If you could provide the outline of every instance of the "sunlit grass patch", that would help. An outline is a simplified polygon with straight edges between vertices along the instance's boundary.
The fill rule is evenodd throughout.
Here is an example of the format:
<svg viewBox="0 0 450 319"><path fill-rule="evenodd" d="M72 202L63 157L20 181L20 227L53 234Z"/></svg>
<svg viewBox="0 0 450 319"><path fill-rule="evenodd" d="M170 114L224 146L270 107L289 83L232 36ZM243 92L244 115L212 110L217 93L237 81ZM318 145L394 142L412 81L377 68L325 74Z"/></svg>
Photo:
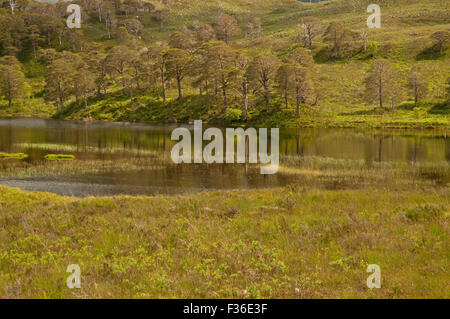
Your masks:
<svg viewBox="0 0 450 319"><path fill-rule="evenodd" d="M149 150L133 149L117 147L99 147L88 145L56 144L58 143L17 143L13 146L23 149L33 149L50 151L61 152L90 152L110 154L122 153L130 154L143 155L154 156L158 155L158 152Z"/></svg>
<svg viewBox="0 0 450 319"><path fill-rule="evenodd" d="M1 153L0 151L0 159L23 159L28 157L28 155L23 153L17 153L13 154L7 153Z"/></svg>
<svg viewBox="0 0 450 319"><path fill-rule="evenodd" d="M142 157L140 158L131 158L124 161L119 161L112 159L78 159L75 161L69 160L54 161L43 159L33 162L33 165L22 161L10 161L4 165L0 166L0 178L18 178L50 176L75 175L86 174L92 174L110 172L131 172L141 170L162 170L167 168L168 162L163 159L150 157Z"/></svg>
<svg viewBox="0 0 450 319"><path fill-rule="evenodd" d="M48 160L75 160L75 156L74 155L60 154L47 154L44 158Z"/></svg>

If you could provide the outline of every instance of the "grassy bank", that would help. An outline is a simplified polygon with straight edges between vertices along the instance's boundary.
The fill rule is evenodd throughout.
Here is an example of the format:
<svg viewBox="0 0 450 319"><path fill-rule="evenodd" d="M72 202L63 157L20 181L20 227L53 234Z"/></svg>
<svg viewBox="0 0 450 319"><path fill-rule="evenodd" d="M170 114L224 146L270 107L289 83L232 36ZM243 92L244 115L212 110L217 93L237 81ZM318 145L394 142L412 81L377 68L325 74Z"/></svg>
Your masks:
<svg viewBox="0 0 450 319"><path fill-rule="evenodd" d="M268 112L261 106L249 109L250 119L247 123L241 119L231 119L227 109L239 109L239 101L234 101L234 106L224 107L219 98L211 97L188 96L181 100L173 99L166 103L142 93L136 96L133 102L117 93L113 93L90 99L89 107L85 108L80 102L68 105L64 112L58 112L55 106L32 99L23 105L14 105L10 108L0 105L0 118L21 117L50 118L82 121L90 118L95 121L110 122L175 123L188 123L195 119L201 119L206 123L224 126L241 126L239 125L270 127L301 128L313 127L322 128L407 128L439 128L450 129L450 102L432 103L425 103L415 109L413 104L406 103L394 110L388 108L382 109L361 106L347 107L337 111L335 107L331 110L320 106L314 107L302 106L300 118L296 116L295 107L291 105L288 110L275 99L272 110Z"/></svg>
<svg viewBox="0 0 450 319"><path fill-rule="evenodd" d="M6 101L0 99L0 118L41 118L45 119L52 118L58 109L52 104L47 102L42 99L38 98L31 98L29 99L24 99L15 103L9 108Z"/></svg>
<svg viewBox="0 0 450 319"><path fill-rule="evenodd" d="M231 107L225 107L217 97L193 96L186 97L181 101L174 99L165 104L144 94L136 97L133 102L119 95L112 94L96 99L92 99L88 108L76 103L69 106L65 111L48 115L58 119L81 120L91 118L96 121L138 122L153 123L188 123L195 119L202 119L205 123L223 125L238 125L296 128L314 127L351 128L357 127L368 128L450 128L450 102L443 102L439 104L424 104L418 108L406 103L400 108L394 110L373 108L363 106L349 107L338 112L320 107L314 107L302 106L300 118L296 116L295 106L291 106L287 109L279 104L280 100L275 100L272 109L268 112L261 106L250 109L250 119L247 123L241 118L234 119L229 116L229 109L236 110L240 107L239 101L235 101L235 105Z"/></svg>
<svg viewBox="0 0 450 319"><path fill-rule="evenodd" d="M62 113L57 110L58 101L46 79L50 65L39 57L34 58L30 52L24 52L19 58L28 83L26 93L15 98L10 108L4 92L0 98L0 117L31 117L82 120L160 123L186 123L194 119L201 119L212 124L284 127L348 127L419 128L450 127L449 81L450 67L450 48L447 41L439 54L436 50L436 44L431 35L449 30L449 5L439 0L420 1L416 0L383 1L382 6L382 28L368 30L366 26L368 1L325 1L318 4L301 3L295 0L231 1L205 1L189 0L168 6L171 17L163 28L152 12L139 12L142 33L125 43L116 33L110 38L104 24L97 20L97 13L91 12L80 31L80 49L74 50L72 45L66 47L56 46L56 50L73 51L85 60L95 52L89 53L90 47L101 47L101 54L111 54L111 49L120 44L141 52L160 42L167 42L173 33L185 27L192 29L194 22L199 21L215 26L217 17L223 12L235 17L243 32L231 40L232 50L243 50L251 59L262 53L271 53L281 62L291 51L302 45L302 18L315 17L321 21L320 31L314 39L310 52L314 65L309 69L314 96L301 105L300 118L296 117L294 92L289 93L289 107L285 109L282 90L273 78L270 87L270 106L268 112L260 92L254 88L249 91L250 123L244 123L244 104L238 90L239 84L233 80L228 85L228 108L223 105L220 85L214 89L210 86L208 99L205 90L199 93L197 71L189 72L182 82L183 99L178 100L175 79L167 74L166 93L168 102L162 103L162 87L154 76L158 77L155 70L149 73L144 72L134 79L140 84L133 87L133 103L127 90L123 90L120 78L111 67L107 67L106 88L101 90L90 89L86 109L79 93L75 94L75 88L68 90ZM367 99L366 81L372 64L380 58L390 62L399 92L384 100L385 109L376 109L378 101ZM333 59L331 43L323 33L332 21L337 21L354 35L347 41L340 57ZM413 90L409 84L412 67L418 67L423 89L415 106ZM261 33L256 37L246 37L246 26L249 18L254 16L261 20ZM367 31L367 48L363 51L363 40L360 35L362 29ZM40 50L52 47L40 43ZM147 69L147 60L140 68ZM118 17L120 23L127 17ZM105 94L97 96L98 91Z"/></svg>
<svg viewBox="0 0 450 319"><path fill-rule="evenodd" d="M107 297L156 298L164 297L209 298L227 297L236 298L301 298L360 297L364 298L449 297L448 276L448 222L450 205L448 189L423 189L393 192L373 189L352 191L305 191L297 187L246 192L238 191L174 197L129 197L77 199L0 187L0 294L1 298L30 297L58 298ZM366 288L367 264L380 264L382 273L382 289L370 290ZM82 272L82 289L70 290L66 286L68 264L79 264Z"/></svg>

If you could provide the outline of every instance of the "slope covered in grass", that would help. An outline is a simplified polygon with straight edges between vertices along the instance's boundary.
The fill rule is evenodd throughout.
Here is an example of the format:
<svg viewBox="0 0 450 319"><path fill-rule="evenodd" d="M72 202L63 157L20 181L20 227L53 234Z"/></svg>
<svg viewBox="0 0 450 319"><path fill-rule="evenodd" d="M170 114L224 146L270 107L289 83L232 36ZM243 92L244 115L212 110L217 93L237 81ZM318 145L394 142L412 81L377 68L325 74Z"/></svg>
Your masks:
<svg viewBox="0 0 450 319"><path fill-rule="evenodd" d="M294 101L290 101L290 109L284 109L281 94L274 85L271 94L271 111L267 114L260 95L250 92L250 117L252 122L259 125L300 126L354 126L359 125L385 127L424 127L449 126L449 99L450 50L447 45L441 54L433 50L434 40L429 37L437 31L450 31L450 10L448 2L440 0L413 0L377 1L381 7L382 29L367 29L366 21L369 14L365 10L372 1L360 0L346 1L342 0L305 3L293 0L261 0L218 1L183 0L165 2L151 1L156 11L148 12L138 12L136 17L144 26L139 36L133 38L131 47L140 50L169 40L171 35L185 27L192 30L194 24L200 21L216 28L217 19L225 13L235 17L243 32L232 38L231 48L245 52L251 58L263 53L271 53L280 60L296 48L301 47L302 19L312 17L320 19L322 24L321 30L313 42L311 53L315 63L311 71L311 75L316 98L312 105L302 105L300 120L296 118ZM56 116L60 118L79 119L134 121L185 122L197 117L212 122L227 122L232 121L226 112L228 108L242 110L243 104L234 87L229 105L225 106L221 102L220 95L207 102L192 85L197 74L193 72L184 79L184 100L177 101L176 83L173 79L168 82L167 89L168 103L161 103L160 87L153 87L136 90L133 102L122 92L119 81L110 87L105 95L90 94L89 108L85 108L84 103L71 97L64 112L56 112L56 101L47 97L48 89L44 82L47 65L33 59L29 57L23 59L24 70L30 82L31 93L8 109L6 100L0 101L0 116ZM390 101L383 111L376 109L376 101L367 102L365 91L367 74L373 62L378 59L386 59L391 64L396 76L395 80L400 89L392 108ZM110 39L104 21L99 21L94 11L84 16L81 32L85 47L102 45L106 54L122 42L115 33ZM331 45L322 34L332 21L337 21L354 34L354 39L347 44L352 48L337 59L332 57ZM421 96L417 107L414 106L412 91L408 86L411 67L417 67L426 86L426 93ZM262 31L260 35L252 38L246 36L247 22L254 17L261 20ZM166 21L162 24L155 13L162 8L168 12ZM363 52L362 30L366 30L368 35L367 51ZM118 25L130 17L118 14ZM242 123L242 116L235 122Z"/></svg>

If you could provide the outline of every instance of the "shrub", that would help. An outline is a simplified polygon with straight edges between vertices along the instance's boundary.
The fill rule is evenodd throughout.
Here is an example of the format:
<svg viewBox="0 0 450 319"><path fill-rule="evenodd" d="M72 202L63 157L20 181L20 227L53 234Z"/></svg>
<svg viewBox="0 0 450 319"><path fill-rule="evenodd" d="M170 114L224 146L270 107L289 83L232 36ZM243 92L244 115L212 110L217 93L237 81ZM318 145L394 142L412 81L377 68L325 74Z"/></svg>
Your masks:
<svg viewBox="0 0 450 319"><path fill-rule="evenodd" d="M240 120L242 116L242 110L233 108L229 108L231 109L227 109L225 116L225 118L226 120L231 122Z"/></svg>
<svg viewBox="0 0 450 319"><path fill-rule="evenodd" d="M425 117L426 113L426 109L420 107L416 107L413 109L415 118L418 119Z"/></svg>

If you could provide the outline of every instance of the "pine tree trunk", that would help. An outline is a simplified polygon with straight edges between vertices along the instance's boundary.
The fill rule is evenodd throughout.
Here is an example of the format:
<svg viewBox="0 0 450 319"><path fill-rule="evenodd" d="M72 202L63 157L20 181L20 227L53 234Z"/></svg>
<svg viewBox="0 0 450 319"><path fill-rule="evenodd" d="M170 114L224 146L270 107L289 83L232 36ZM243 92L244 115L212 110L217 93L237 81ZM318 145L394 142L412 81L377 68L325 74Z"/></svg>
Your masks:
<svg viewBox="0 0 450 319"><path fill-rule="evenodd" d="M383 98L382 93L383 95L382 85L382 81L380 76L379 83L379 104L380 108L383 108Z"/></svg>
<svg viewBox="0 0 450 319"><path fill-rule="evenodd" d="M227 97L226 86L224 85L223 84L222 89L223 101L225 106L227 106L228 102Z"/></svg>
<svg viewBox="0 0 450 319"><path fill-rule="evenodd" d="M63 99L61 85L62 84L58 83L58 93L59 101L60 111L63 112Z"/></svg>
<svg viewBox="0 0 450 319"><path fill-rule="evenodd" d="M309 49L312 49L312 37L311 30L308 34L308 45Z"/></svg>
<svg viewBox="0 0 450 319"><path fill-rule="evenodd" d="M265 102L267 110L268 113L270 109L269 89L266 81L263 86L264 86L264 94Z"/></svg>
<svg viewBox="0 0 450 319"><path fill-rule="evenodd" d="M416 107L417 107L418 101L418 91L417 84L414 89L415 106Z"/></svg>
<svg viewBox="0 0 450 319"><path fill-rule="evenodd" d="M285 108L287 109L289 108L288 97L288 93L286 88L284 94L285 104Z"/></svg>
<svg viewBox="0 0 450 319"><path fill-rule="evenodd" d="M12 83L9 72L8 75L8 90L7 88L8 96L8 102L9 102L8 104L10 108L12 104Z"/></svg>
<svg viewBox="0 0 450 319"><path fill-rule="evenodd" d="M177 80L178 94L178 99L182 100L180 99L182 99L182 95L181 80L179 76L177 76Z"/></svg>
<svg viewBox="0 0 450 319"><path fill-rule="evenodd" d="M165 104L166 100L166 92L165 83L165 79L163 71L161 71L161 77L162 93L163 101Z"/></svg>
<svg viewBox="0 0 450 319"><path fill-rule="evenodd" d="M247 122L249 118L248 105L248 95L246 91L244 94L244 99L245 115L245 121Z"/></svg>

